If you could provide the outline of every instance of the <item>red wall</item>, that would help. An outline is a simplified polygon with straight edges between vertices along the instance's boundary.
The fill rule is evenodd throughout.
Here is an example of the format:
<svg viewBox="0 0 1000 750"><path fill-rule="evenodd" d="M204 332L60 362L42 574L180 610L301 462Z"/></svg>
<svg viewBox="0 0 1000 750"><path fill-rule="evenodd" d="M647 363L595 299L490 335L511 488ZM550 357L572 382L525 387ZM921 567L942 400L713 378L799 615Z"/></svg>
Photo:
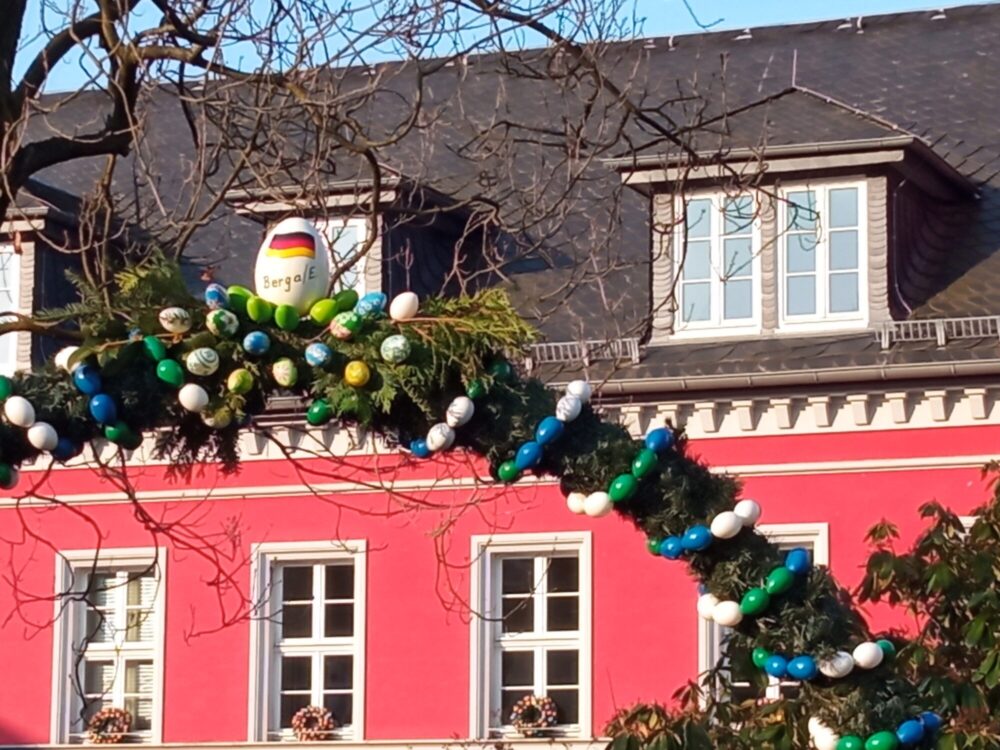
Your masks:
<svg viewBox="0 0 1000 750"><path fill-rule="evenodd" d="M318 498L309 495L143 503L158 523L182 520L196 531L187 550L168 545L164 742L246 740L249 625L240 615L249 584L248 558L252 542L347 538L368 540L366 739L466 738L469 726L468 560L471 534L583 530L594 532L593 716L596 734L616 707L640 699L666 700L697 672L696 589L682 565L648 555L641 536L616 516L594 521L569 514L556 485L525 486L468 506L471 489L409 493L406 510L382 492ZM862 538L871 524L889 517L910 540L921 526L916 507L934 498L964 513L986 500L987 489L978 468L934 468L935 456L981 456L1000 441L1000 426L824 435L703 440L692 448L710 463L723 466L928 458L917 469L783 475L779 468L746 478L744 495L761 501L766 522L829 522L831 565L843 584L856 585L867 553ZM0 509L0 659L6 678L0 681L0 744L44 743L49 741L53 610L54 550L153 546L153 538L128 504L116 503L45 511ZM156 466L134 470L139 490L258 487L301 483L285 463L248 461L237 478L220 478L208 467L188 483L167 481ZM381 457L375 474L365 460L312 462L313 482L334 482L356 477L386 482L399 457ZM107 491L93 476L77 471L59 471L47 481L53 495ZM468 475L470 467L457 458L411 465L404 461L397 476ZM232 573L237 590L221 593L205 580L220 567ZM222 561L207 563L199 546L224 552ZM876 625L899 624L899 618L879 612ZM31 485L26 471L20 490Z"/></svg>

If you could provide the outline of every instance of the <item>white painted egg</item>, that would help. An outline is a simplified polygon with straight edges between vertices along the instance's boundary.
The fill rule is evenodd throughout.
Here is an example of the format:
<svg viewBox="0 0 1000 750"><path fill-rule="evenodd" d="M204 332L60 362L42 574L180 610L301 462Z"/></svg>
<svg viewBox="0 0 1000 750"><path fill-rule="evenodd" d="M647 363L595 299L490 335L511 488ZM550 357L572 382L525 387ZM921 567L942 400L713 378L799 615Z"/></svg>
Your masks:
<svg viewBox="0 0 1000 750"><path fill-rule="evenodd" d="M436 452L449 449L453 444L455 440L455 432L447 423L438 423L431 427L427 435L426 440L427 446L432 452Z"/></svg>
<svg viewBox="0 0 1000 750"><path fill-rule="evenodd" d="M816 750L836 750L840 739L838 735L826 726L821 724L812 735L812 741Z"/></svg>
<svg viewBox="0 0 1000 750"><path fill-rule="evenodd" d="M210 312L206 318L206 325L210 332L217 336L224 338L231 338L235 336L239 328L239 321L235 314L228 310L218 309Z"/></svg>
<svg viewBox="0 0 1000 750"><path fill-rule="evenodd" d="M882 662L884 658L884 653L881 647L877 643L871 642L863 642L854 648L852 655L855 664L862 669L873 669L879 666Z"/></svg>
<svg viewBox="0 0 1000 750"><path fill-rule="evenodd" d="M743 620L743 615L738 602L728 600L719 602L713 609L713 620L724 627L736 627Z"/></svg>
<svg viewBox="0 0 1000 750"><path fill-rule="evenodd" d="M854 660L850 653L839 651L828 659L820 660L818 664L819 671L826 677L834 679L840 679L847 676L854 669Z"/></svg>
<svg viewBox="0 0 1000 750"><path fill-rule="evenodd" d="M411 347L409 341L403 336L398 334L387 337L382 343L380 349L380 353L384 361L394 364L400 363L406 360L409 356L411 352Z"/></svg>
<svg viewBox="0 0 1000 750"><path fill-rule="evenodd" d="M734 508L733 512L740 518L744 526L752 526L757 523L761 516L761 507L756 501L749 499L745 499L738 502Z"/></svg>
<svg viewBox="0 0 1000 750"><path fill-rule="evenodd" d="M719 599L711 593L707 593L700 596L697 602L697 612L701 618L710 621L714 619L714 609L719 603Z"/></svg>
<svg viewBox="0 0 1000 750"><path fill-rule="evenodd" d="M577 397L584 403L589 402L592 394L592 388L586 380L581 379L572 381L567 386L566 393Z"/></svg>
<svg viewBox="0 0 1000 750"><path fill-rule="evenodd" d="M27 438L30 444L38 450L49 452L56 448L58 441L58 435L55 429L48 423L39 421L34 423L27 431Z"/></svg>
<svg viewBox="0 0 1000 750"><path fill-rule="evenodd" d="M288 388L293 386L297 383L298 375L297 368L293 360L289 358L279 358L272 366L272 374L276 383L280 386Z"/></svg>
<svg viewBox="0 0 1000 750"><path fill-rule="evenodd" d="M256 294L274 305L288 304L296 308L300 315L306 315L314 303L326 296L330 278L329 251L322 235L311 222L297 217L283 220L268 232L258 252L255 268Z"/></svg>
<svg viewBox="0 0 1000 750"><path fill-rule="evenodd" d="M567 496L566 501L567 507L573 514L581 514L585 512L585 502L588 496L584 493L578 492L570 492Z"/></svg>
<svg viewBox="0 0 1000 750"><path fill-rule="evenodd" d="M446 412L446 423L453 428L467 424L473 418L475 407L471 399L465 396L458 396L449 405Z"/></svg>
<svg viewBox="0 0 1000 750"><path fill-rule="evenodd" d="M13 425L25 428L30 427L35 421L35 410L32 404L28 400L21 396L14 395L9 397L4 404L4 413L8 421Z"/></svg>
<svg viewBox="0 0 1000 750"><path fill-rule="evenodd" d="M220 360L218 353L214 350L208 347L200 347L190 352L187 356L185 361L188 371L192 374L198 376L209 376L216 372L219 368Z"/></svg>
<svg viewBox="0 0 1000 750"><path fill-rule="evenodd" d="M159 312L158 319L162 327L170 333L181 334L189 331L192 326L192 319L190 313L185 309L178 307L168 307Z"/></svg>
<svg viewBox="0 0 1000 750"><path fill-rule="evenodd" d="M408 291L398 295L391 301L389 309L389 314L392 319L396 321L405 321L411 319L416 316L419 308L419 298L415 293Z"/></svg>
<svg viewBox="0 0 1000 750"><path fill-rule="evenodd" d="M611 512L613 508L613 502L607 492L600 491L589 494L584 502L584 511L588 517L599 518L604 516Z"/></svg>
<svg viewBox="0 0 1000 750"><path fill-rule="evenodd" d="M710 525L710 530L713 536L720 539L729 539L735 537L743 529L743 521L734 511L725 511L716 515L713 519Z"/></svg>
<svg viewBox="0 0 1000 750"><path fill-rule="evenodd" d="M555 415L560 421L567 422L575 420L579 415L582 409L582 402L577 396L571 395L564 395L557 403L555 411Z"/></svg>
<svg viewBox="0 0 1000 750"><path fill-rule="evenodd" d="M75 363L71 370L70 362L70 358L78 351L79 347L75 346L68 346L59 350L54 357L54 363L57 368L71 372L80 366L80 362Z"/></svg>
<svg viewBox="0 0 1000 750"><path fill-rule="evenodd" d="M191 383L187 383L178 391L178 398L179 402L183 408L189 411L199 413L205 410L209 402L209 396L203 387L197 384Z"/></svg>

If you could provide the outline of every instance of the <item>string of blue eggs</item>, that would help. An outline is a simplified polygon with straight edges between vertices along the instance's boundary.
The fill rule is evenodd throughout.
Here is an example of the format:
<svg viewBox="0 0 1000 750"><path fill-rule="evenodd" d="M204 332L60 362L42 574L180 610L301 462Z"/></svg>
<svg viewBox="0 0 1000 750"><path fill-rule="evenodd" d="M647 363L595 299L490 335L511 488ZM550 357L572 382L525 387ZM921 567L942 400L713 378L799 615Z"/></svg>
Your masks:
<svg viewBox="0 0 1000 750"><path fill-rule="evenodd" d="M898 726L895 731L883 730L874 733L865 738L855 735L840 736L816 717L809 718L808 729L813 746L818 750L897 750L901 747L914 747L934 738L943 726L943 718L933 711L924 711L914 718L907 719Z"/></svg>

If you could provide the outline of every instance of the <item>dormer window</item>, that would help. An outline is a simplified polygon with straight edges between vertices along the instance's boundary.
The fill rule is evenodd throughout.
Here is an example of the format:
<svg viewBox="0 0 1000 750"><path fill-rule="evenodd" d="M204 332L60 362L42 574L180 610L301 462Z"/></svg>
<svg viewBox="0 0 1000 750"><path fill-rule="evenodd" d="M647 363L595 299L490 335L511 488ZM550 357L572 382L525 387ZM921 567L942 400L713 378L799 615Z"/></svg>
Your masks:
<svg viewBox="0 0 1000 750"><path fill-rule="evenodd" d="M787 187L780 192L779 225L783 234L779 238L779 265L781 280L779 287L780 327L856 325L865 321L866 302L865 297L865 183L858 182Z"/></svg>
<svg viewBox="0 0 1000 750"><path fill-rule="evenodd" d="M336 272L352 259L367 240L367 221L363 218L353 217L347 218L332 217L316 221L317 226L325 235L332 257L332 274ZM361 296L367 291L365 280L366 276L365 268L368 257L357 258L343 273L337 283L337 289L354 289Z"/></svg>

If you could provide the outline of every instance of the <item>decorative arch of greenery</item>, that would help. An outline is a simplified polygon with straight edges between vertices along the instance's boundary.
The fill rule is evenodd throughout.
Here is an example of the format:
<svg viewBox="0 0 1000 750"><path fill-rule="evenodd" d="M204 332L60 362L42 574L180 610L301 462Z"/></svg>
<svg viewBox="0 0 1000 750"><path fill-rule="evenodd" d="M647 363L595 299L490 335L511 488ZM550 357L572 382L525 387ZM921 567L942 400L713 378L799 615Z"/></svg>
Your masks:
<svg viewBox="0 0 1000 750"><path fill-rule="evenodd" d="M495 475L513 483L521 473L510 465L544 420L555 412L558 396L537 379L520 379L507 362L532 342L534 331L515 314L502 290L489 290L472 297L424 300L417 315L401 322L377 312L360 317L348 341L336 337L308 317L276 323L259 305L247 305L247 290L231 288L227 303L240 323L235 335L216 335L206 329L207 303L191 296L177 266L160 258L122 269L110 288L95 288L74 277L81 300L70 307L35 315L37 322L75 320L74 329L62 331L79 342L68 369L84 364L99 375L99 392L111 398L117 415L102 425L91 415L91 398L74 383L75 374L51 364L0 382L5 409L18 396L33 404L35 420L51 425L60 439L51 460L65 460L99 437L132 448L154 429L155 451L182 471L198 462L213 462L230 472L239 465L238 436L265 410L269 397L290 391L322 406L311 409L310 421L338 420L397 435L405 446L441 421L456 395L470 394L475 415L457 430L457 445L487 458ZM605 421L586 403L578 417L564 424L564 433L530 458L528 471L558 476L565 494L610 491L616 512L645 533L651 553L682 558L705 592L741 610L732 635L734 645L758 657L807 655L816 665L875 638L826 569L792 564L748 523L728 537L705 535L718 515L733 512L741 487L736 479L714 474L687 454L684 436L668 433L669 450L661 439L652 456L619 425ZM938 740L917 688L901 676L889 643L881 644L887 656L876 669L856 668L840 680L819 674L803 680L798 698L752 709L769 717L744 738L749 747L807 747L810 743L840 750L892 750L900 745L896 732L907 722L927 730L914 746L930 746ZM13 424L9 417L0 424L0 481L14 484L17 466L39 454L25 427ZM176 378L162 378L164 368L182 372L184 381L200 385L209 403L200 414L180 406ZM184 365L187 356L200 347L216 351L220 365L211 375L195 376ZM185 333L166 333L158 319L162 309L173 306L187 310L192 327ZM395 365L382 359L382 343L392 334L406 337L410 356ZM303 355L309 344L320 342L330 349L330 361L320 366L307 365ZM252 330L265 334L271 344L266 353L250 355L241 343ZM710 741L701 724L690 722L681 746L699 747ZM362 385L349 385L344 376L350 362L365 362L370 378ZM273 365L287 357L299 372L295 384L283 388L276 380L289 374ZM228 379L238 369L248 371L253 387L236 393ZM740 720L730 709L714 717L730 722Z"/></svg>

